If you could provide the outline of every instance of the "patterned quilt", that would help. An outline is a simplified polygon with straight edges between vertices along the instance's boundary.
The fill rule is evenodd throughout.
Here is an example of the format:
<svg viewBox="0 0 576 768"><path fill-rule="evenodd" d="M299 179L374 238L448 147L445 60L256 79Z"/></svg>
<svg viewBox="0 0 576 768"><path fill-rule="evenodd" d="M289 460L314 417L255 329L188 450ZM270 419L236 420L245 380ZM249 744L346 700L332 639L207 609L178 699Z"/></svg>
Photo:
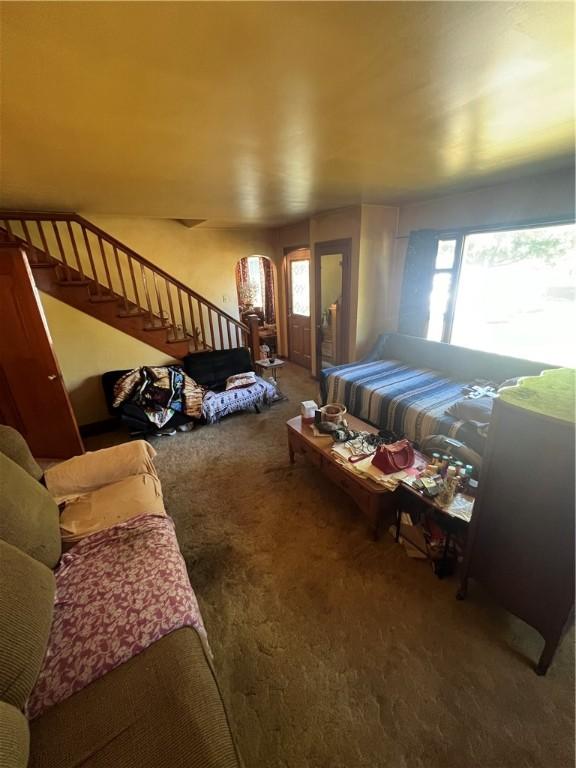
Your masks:
<svg viewBox="0 0 576 768"><path fill-rule="evenodd" d="M41 672L27 704L26 713L31 720L49 707L65 699L139 653L166 634L185 626L192 626L206 639L205 631L196 598L187 576L186 566L177 543L171 518L143 515L85 538L64 555L56 571L56 594L53 624Z"/></svg>
<svg viewBox="0 0 576 768"><path fill-rule="evenodd" d="M256 383L250 386L219 392L209 391L205 394L202 406L202 414L209 424L215 423L225 416L240 411L245 410L255 405L259 406L265 403L273 402L277 397L277 390L273 383L260 377L256 377Z"/></svg>
<svg viewBox="0 0 576 768"><path fill-rule="evenodd" d="M323 392L328 402L339 402L345 404L350 413L382 429L386 429L419 443L426 435L442 434L464 440L463 422L446 415L444 411L463 397L463 388L468 382L454 380L437 371L416 368L397 360L380 360L371 362L351 364L323 371Z"/></svg>

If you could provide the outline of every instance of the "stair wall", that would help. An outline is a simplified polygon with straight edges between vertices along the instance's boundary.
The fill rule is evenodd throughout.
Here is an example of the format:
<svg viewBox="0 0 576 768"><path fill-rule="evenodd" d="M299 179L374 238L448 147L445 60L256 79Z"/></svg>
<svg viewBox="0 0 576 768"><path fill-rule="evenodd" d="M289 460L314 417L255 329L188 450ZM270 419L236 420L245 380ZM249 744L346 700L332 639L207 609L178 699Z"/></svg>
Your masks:
<svg viewBox="0 0 576 768"><path fill-rule="evenodd" d="M40 296L48 324L54 347L77 420L80 426L108 419L110 415L107 410L100 381L101 375L106 371L150 365L162 365L178 362L158 350L103 322L40 291Z"/></svg>

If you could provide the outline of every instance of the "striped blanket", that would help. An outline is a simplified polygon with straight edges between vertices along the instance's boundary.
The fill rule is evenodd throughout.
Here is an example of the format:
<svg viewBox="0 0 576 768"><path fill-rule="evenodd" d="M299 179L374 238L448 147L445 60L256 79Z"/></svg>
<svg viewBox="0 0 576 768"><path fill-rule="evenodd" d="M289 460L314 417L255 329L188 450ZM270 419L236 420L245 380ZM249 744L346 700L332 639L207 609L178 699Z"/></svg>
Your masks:
<svg viewBox="0 0 576 768"><path fill-rule="evenodd" d="M441 372L423 368L419 369L397 360L378 360L371 362L361 362L322 371L322 391L327 402L339 402L345 404L350 413L382 429L386 429L418 443L427 435L442 434L459 439L465 438L459 434L464 423L445 414L446 409L463 397L463 388L468 382L451 379Z"/></svg>

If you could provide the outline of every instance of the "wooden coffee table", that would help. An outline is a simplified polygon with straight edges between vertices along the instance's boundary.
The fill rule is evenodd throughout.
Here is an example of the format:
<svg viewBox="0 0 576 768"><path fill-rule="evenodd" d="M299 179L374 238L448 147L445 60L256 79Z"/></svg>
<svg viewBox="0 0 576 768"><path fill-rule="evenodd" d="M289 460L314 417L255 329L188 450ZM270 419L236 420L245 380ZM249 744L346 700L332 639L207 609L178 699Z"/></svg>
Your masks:
<svg viewBox="0 0 576 768"><path fill-rule="evenodd" d="M295 463L295 453L303 455L329 479L349 496L369 519L373 536L377 541L382 530L384 517L389 516L392 522L395 518L396 510L395 494L372 480L355 475L332 456L332 440L324 437L320 438L314 437L311 426L302 423L301 415L287 421L288 441L290 462ZM348 425L351 430L378 433L377 429L353 416L347 416Z"/></svg>

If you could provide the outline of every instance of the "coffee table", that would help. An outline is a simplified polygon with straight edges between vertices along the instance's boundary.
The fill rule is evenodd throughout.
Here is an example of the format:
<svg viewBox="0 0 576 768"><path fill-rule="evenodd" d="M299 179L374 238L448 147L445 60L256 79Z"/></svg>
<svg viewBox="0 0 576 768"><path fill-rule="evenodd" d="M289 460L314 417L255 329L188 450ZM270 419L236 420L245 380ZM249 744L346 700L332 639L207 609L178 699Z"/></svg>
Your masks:
<svg viewBox="0 0 576 768"><path fill-rule="evenodd" d="M383 526L383 518L388 516L394 521L396 512L396 500L393 492L371 480L354 474L333 457L331 450L332 439L323 437L315 437L310 425L303 423L300 415L287 421L288 442L290 462L295 464L295 454L302 454L329 479L349 496L368 518L371 526L373 538L378 540ZM374 427L353 416L346 416L349 429L374 433L379 432Z"/></svg>

